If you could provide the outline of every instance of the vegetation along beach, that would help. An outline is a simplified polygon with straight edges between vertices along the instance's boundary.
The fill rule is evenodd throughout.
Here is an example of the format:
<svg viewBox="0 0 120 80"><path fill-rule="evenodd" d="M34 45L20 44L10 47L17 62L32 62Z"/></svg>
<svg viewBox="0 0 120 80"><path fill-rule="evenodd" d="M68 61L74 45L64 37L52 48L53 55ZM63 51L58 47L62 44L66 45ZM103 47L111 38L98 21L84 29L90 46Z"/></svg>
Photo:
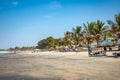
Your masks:
<svg viewBox="0 0 120 80"><path fill-rule="evenodd" d="M120 80L120 4L120 0L0 0L0 80Z"/></svg>

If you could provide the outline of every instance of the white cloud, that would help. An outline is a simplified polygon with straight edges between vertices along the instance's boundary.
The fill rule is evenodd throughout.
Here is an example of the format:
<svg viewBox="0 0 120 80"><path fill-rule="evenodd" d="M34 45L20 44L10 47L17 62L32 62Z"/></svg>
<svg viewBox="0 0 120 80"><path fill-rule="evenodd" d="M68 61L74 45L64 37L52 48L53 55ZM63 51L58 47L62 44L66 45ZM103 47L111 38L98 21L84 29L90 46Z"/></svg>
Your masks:
<svg viewBox="0 0 120 80"><path fill-rule="evenodd" d="M18 1L15 1L11 3L12 5L17 6L19 4Z"/></svg>
<svg viewBox="0 0 120 80"><path fill-rule="evenodd" d="M62 5L58 2L54 1L56 2L52 2L49 7L49 8L54 9L62 8Z"/></svg>

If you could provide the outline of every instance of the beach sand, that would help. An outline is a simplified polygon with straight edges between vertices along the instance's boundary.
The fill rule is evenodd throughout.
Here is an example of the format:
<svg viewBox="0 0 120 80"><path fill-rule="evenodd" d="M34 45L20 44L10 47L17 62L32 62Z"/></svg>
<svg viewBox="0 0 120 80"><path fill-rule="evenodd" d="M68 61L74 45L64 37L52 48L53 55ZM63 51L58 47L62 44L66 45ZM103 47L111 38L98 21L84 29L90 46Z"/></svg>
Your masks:
<svg viewBox="0 0 120 80"><path fill-rule="evenodd" d="M51 52L37 52L39 53L24 52L17 54L10 54L0 55L0 58L5 58L2 60L0 60L0 80L120 80L120 58L115 58L111 56L111 52L107 53L110 56L108 57L88 57L87 52L57 52L53 51Z"/></svg>

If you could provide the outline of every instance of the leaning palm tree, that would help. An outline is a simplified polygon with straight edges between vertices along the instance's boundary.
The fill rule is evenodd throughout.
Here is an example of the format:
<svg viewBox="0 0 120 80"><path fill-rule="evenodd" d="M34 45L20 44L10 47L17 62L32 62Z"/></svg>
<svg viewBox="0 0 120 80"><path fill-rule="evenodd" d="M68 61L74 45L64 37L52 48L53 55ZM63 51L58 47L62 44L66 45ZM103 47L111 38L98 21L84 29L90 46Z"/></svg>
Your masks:
<svg viewBox="0 0 120 80"><path fill-rule="evenodd" d="M120 38L120 13L116 15L115 14L116 25L117 23L116 27L117 25L117 38Z"/></svg>
<svg viewBox="0 0 120 80"><path fill-rule="evenodd" d="M118 26L120 27L120 13L115 15L115 20Z"/></svg>
<svg viewBox="0 0 120 80"><path fill-rule="evenodd" d="M118 37L117 36L117 34L116 36L118 29L117 31L117 26L116 25L113 21L109 20L107 21L110 27L109 31L108 29L110 35L114 38Z"/></svg>

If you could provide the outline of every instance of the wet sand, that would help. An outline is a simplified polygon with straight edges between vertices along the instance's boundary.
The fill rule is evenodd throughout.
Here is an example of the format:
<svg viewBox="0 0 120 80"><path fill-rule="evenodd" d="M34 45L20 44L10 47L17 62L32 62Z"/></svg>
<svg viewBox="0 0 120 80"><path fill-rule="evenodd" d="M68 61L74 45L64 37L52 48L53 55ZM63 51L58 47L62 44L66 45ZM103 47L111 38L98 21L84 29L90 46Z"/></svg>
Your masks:
<svg viewBox="0 0 120 80"><path fill-rule="evenodd" d="M112 57L110 52L106 54L110 55L107 57L103 56L95 57L89 57L87 56L87 52L56 52L52 51L54 52L41 52L37 53L25 52L17 54L10 54L0 55L0 58L5 58L2 60L0 60L0 80L120 80L120 58L118 58Z"/></svg>

